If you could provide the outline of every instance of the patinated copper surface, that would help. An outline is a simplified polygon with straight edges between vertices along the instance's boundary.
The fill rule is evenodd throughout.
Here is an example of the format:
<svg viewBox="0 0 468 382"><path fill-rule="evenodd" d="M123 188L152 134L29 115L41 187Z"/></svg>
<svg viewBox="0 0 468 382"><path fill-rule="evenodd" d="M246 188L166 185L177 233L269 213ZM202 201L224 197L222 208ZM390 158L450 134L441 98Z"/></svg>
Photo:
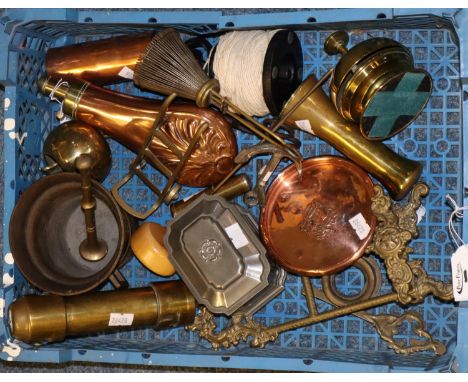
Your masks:
<svg viewBox="0 0 468 382"><path fill-rule="evenodd" d="M126 73L121 70L126 68L128 74L132 72L139 56L151 40L154 34L153 32L147 32L145 33L139 33L126 36L121 36L105 39L49 49L46 55L45 64L47 75L72 79L73 77L91 81L96 84L110 84L120 82L131 79L131 77L125 77Z"/></svg>
<svg viewBox="0 0 468 382"><path fill-rule="evenodd" d="M178 182L193 187L205 187L217 183L232 170L237 152L236 138L229 124L220 113L208 108L198 108L192 103L179 103L171 105L167 113L167 121L161 129L164 141L154 136L150 146L152 153L171 170L175 169L180 159L173 151L178 149L182 154L186 151L200 126L205 121L209 126L201 136L195 149L182 170ZM87 123L103 133L113 138L134 151L138 151L144 143L162 104L160 101L132 96L95 86L84 80L69 81L69 87L61 87L54 92L56 98L63 101L63 112L73 118ZM40 88L43 93L48 94L54 89L57 79L39 79Z"/></svg>
<svg viewBox="0 0 468 382"><path fill-rule="evenodd" d="M374 193L372 181L366 173L350 161L338 157L325 156L306 159L303 163L302 181L298 176L294 166L290 166L279 175L268 190L265 204L260 220L262 235L272 257L288 271L298 274L310 276L321 276L334 273L349 266L361 256L370 240L376 224L376 219L371 209L371 199ZM362 216L369 227L368 233L360 238L349 220L362 213Z"/></svg>

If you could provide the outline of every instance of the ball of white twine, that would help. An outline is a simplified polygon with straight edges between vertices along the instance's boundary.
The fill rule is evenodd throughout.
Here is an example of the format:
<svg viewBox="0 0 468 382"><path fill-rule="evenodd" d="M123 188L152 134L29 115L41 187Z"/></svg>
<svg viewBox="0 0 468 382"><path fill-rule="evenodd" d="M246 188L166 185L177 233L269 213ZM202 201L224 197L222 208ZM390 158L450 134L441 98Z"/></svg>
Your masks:
<svg viewBox="0 0 468 382"><path fill-rule="evenodd" d="M270 42L273 37L279 30L271 31L236 31L228 33L220 37L213 63L213 70L215 77L220 82L220 94L226 97L241 109L250 115L255 116L264 116L270 113L263 94L263 69L266 52Z"/></svg>

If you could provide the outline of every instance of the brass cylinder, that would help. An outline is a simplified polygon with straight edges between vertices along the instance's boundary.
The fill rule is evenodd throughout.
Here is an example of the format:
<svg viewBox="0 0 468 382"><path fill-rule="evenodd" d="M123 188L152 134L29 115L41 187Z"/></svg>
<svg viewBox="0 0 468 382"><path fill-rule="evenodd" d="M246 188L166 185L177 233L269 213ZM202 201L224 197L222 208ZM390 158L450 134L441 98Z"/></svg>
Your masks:
<svg viewBox="0 0 468 382"><path fill-rule="evenodd" d="M299 127L305 131L311 132L327 142L376 178L386 187L393 199L400 200L410 191L419 178L422 168L420 163L400 156L379 141L369 141L361 133L358 125L344 119L336 110L334 106L322 89L316 89L302 104L297 105L307 92L317 83L317 79L311 74L301 85L285 105L280 118L296 107L285 123L294 127Z"/></svg>
<svg viewBox="0 0 468 382"><path fill-rule="evenodd" d="M392 39L381 37L372 38L359 43L349 50L346 49L350 37L345 31L338 31L333 33L325 40L324 47L325 52L330 55L341 54L342 56L335 68L330 83L330 96L338 112L346 119L359 125L362 133L369 140L386 140L400 132L416 119L426 105L432 90L432 78L424 69L415 68L414 61L409 49Z"/></svg>
<svg viewBox="0 0 468 382"><path fill-rule="evenodd" d="M197 145L181 172L177 182L193 187L206 187L219 182L232 170L237 152L237 144L235 136L229 124L221 114L211 109L201 109L190 103L171 104L166 115L166 119L157 136L153 137L149 147L154 156L173 172L180 161L180 155L186 151L201 124L205 121L209 126L201 135ZM63 112L73 118L82 121L94 127L99 131L113 138L133 151L138 152L144 143L158 114L162 103L151 99L131 96L102 88L81 80L69 81L67 86L57 86L58 80L50 78L38 80L41 92L47 95L54 93L54 97L63 103Z"/></svg>
<svg viewBox="0 0 468 382"><path fill-rule="evenodd" d="M100 85L116 83L131 79L131 74L140 55L152 39L154 32L148 32L116 37L49 49L46 55L45 64L47 75L65 78L80 78Z"/></svg>
<svg viewBox="0 0 468 382"><path fill-rule="evenodd" d="M222 185L214 194L220 196L224 197L226 200L230 200L240 195L244 194L251 189L251 182L249 177L245 174L241 174L231 178ZM189 197L188 199L179 201L170 205L170 210L173 217L175 216L187 206L194 201L198 199L201 195L206 194L212 194L212 190L213 189L209 188L205 190Z"/></svg>
<svg viewBox="0 0 468 382"><path fill-rule="evenodd" d="M55 295L33 296L21 297L10 305L8 313L10 330L13 337L26 343L53 342L62 341L68 336L81 336L101 332L108 332L116 330L150 327L158 329L180 326L193 323L195 317L196 301L182 281L169 281L167 282L153 283L149 287L115 291L95 292L88 293L77 296L63 297Z"/></svg>

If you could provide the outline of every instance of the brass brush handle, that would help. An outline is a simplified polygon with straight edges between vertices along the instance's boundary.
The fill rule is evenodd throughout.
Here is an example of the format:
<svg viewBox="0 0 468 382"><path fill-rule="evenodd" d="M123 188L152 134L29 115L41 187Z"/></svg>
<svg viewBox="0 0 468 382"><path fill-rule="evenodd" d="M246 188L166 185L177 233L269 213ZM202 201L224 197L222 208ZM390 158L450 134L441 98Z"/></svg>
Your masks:
<svg viewBox="0 0 468 382"><path fill-rule="evenodd" d="M91 170L93 166L93 162L92 157L88 154L82 154L75 160L75 165L81 176L81 180L82 198L81 207L84 213L86 229L86 238L81 243L79 249L80 254L85 260L92 261L99 261L106 256L108 249L107 245L105 241L97 237L95 217L96 201L92 194L91 179Z"/></svg>

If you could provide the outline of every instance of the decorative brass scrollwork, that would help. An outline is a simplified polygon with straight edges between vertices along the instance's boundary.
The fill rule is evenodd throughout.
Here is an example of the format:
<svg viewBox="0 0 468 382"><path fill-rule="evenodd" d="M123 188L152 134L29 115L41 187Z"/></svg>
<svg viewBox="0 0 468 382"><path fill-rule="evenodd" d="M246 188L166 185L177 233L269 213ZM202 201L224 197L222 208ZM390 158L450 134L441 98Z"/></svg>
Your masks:
<svg viewBox="0 0 468 382"><path fill-rule="evenodd" d="M451 284L436 280L427 275L420 260L409 261L408 256L414 250L407 244L418 236L416 211L421 206L421 198L428 194L430 188L425 184L419 183L414 188L406 205L393 204L389 196L384 194L382 187L375 185L375 195L372 202L372 209L378 220L372 243L366 248L366 253L374 253L384 261L388 276L395 291L394 293L363 299L358 299L347 305L338 306L334 309L319 313L315 304L315 297L332 304L323 291L312 286L309 278L302 277L304 292L309 312L308 316L270 327L259 324L250 316L234 315L226 328L215 333L214 317L206 308L202 308L194 323L186 328L199 333L200 337L209 341L217 351L221 346L226 348L238 344L241 340L248 343L253 347L263 347L269 342L275 341L280 333L332 319L349 314L353 314L373 324L382 339L397 353L408 355L415 352L431 350L438 355L445 353L446 349L445 345L435 340L424 328L423 320L417 313L408 311L399 316L393 315L371 315L364 310L394 302L398 302L405 305L420 303L430 294L443 301L449 301L453 299ZM411 340L407 347L394 337L405 322L414 322L412 329L422 340Z"/></svg>

